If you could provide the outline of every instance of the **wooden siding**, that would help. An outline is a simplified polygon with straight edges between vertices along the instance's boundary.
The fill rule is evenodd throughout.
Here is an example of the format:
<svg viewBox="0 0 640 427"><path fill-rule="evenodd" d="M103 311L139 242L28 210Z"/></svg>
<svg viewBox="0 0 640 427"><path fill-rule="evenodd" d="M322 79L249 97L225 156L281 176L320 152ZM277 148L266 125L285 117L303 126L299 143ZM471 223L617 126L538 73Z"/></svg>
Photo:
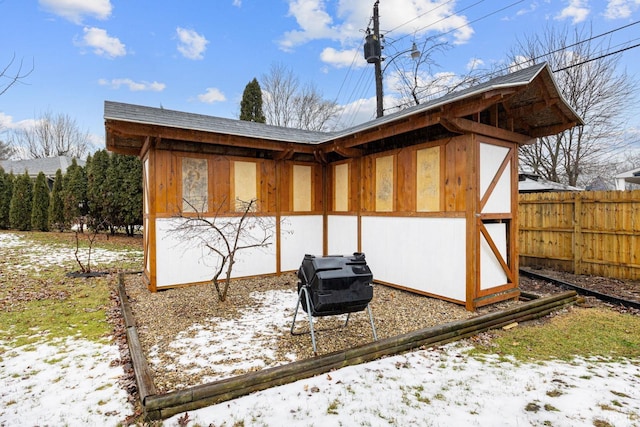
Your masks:
<svg viewBox="0 0 640 427"><path fill-rule="evenodd" d="M151 150L155 161L155 167L150 181L152 195L155 199L155 214L160 217L166 217L176 215L182 206L182 179L181 175L182 167L182 158L208 159L208 179L209 213L219 212L224 213L233 212L235 206L230 197L234 194L233 165L235 161L256 163L256 189L260 213L273 214L278 210L277 173L276 169L278 162L271 160L177 152L161 150ZM322 181L317 178L319 166L314 165L313 179L315 187L315 199L321 201L317 194ZM288 185L282 186L280 196L285 198L284 206L289 207L289 194ZM290 180L290 174L280 172L281 179ZM287 163L281 162L281 167L287 170Z"/></svg>
<svg viewBox="0 0 640 427"><path fill-rule="evenodd" d="M519 198L519 234L520 266L541 266L579 274L596 275L624 279L640 280L640 196L640 190L623 192L615 191L522 194Z"/></svg>
<svg viewBox="0 0 640 427"><path fill-rule="evenodd" d="M455 217L463 216L467 208L466 204L469 181L468 152L471 141L470 137L462 136L412 146L390 152L365 156L360 159L361 166L359 183L352 188L360 190L360 211L364 214L396 214L402 216L432 216ZM437 156L438 165L435 178L430 176L427 182L438 191L432 191L437 200L427 200L431 209L422 211L418 210L419 184L417 165L418 151L438 147ZM393 190L394 198L393 209L381 211L375 207L378 194L376 186L376 159L393 155ZM352 191L350 203L352 210L357 210L357 194ZM359 176L353 170L350 176ZM420 200L424 206L426 200Z"/></svg>

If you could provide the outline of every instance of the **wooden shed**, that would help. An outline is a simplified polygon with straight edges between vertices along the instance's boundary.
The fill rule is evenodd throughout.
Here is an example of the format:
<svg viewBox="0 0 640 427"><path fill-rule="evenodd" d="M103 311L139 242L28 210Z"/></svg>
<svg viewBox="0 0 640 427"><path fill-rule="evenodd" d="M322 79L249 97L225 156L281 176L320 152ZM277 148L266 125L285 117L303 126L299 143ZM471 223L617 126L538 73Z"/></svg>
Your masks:
<svg viewBox="0 0 640 427"><path fill-rule="evenodd" d="M259 249L243 252L233 270L236 277L276 274L297 270L305 253L322 255L364 252L377 282L465 305L468 311L487 304L518 297L517 204L518 174L517 147L582 123L580 118L561 96L548 66L541 64L494 79L474 87L338 132L310 132L242 121L105 101L106 146L110 151L140 156L144 166L144 274L150 290L207 282L213 273L198 247L179 248L169 226L178 212L188 210L187 199L201 203L205 212L234 218L237 214L234 199L258 199L258 214L275 220L276 228L273 243L267 250Z"/></svg>

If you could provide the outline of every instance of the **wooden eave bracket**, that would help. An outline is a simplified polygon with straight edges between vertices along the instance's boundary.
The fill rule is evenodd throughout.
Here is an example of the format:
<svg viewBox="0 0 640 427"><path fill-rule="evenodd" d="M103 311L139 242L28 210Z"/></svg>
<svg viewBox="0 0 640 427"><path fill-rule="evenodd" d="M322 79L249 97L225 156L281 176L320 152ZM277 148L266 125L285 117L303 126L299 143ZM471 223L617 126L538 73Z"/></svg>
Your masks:
<svg viewBox="0 0 640 427"><path fill-rule="evenodd" d="M564 131L581 124L575 121L570 121L572 122L567 122L559 124L551 125L532 129L531 136L536 138L541 137L559 134Z"/></svg>
<svg viewBox="0 0 640 427"><path fill-rule="evenodd" d="M327 154L331 152L334 152L343 157L348 158L354 158L361 157L363 153L361 149L350 147L345 147L344 145L336 143L324 147L323 154Z"/></svg>
<svg viewBox="0 0 640 427"><path fill-rule="evenodd" d="M295 152L292 148L288 148L284 150L273 154L273 160L279 161L282 160L288 160L292 158Z"/></svg>
<svg viewBox="0 0 640 427"><path fill-rule="evenodd" d="M515 88L509 88L490 91L483 94L482 97L466 100L454 106L450 105L445 105L441 110L443 115L446 115L452 117L463 117L482 112L487 109L498 103L503 102L518 92Z"/></svg>
<svg viewBox="0 0 640 427"><path fill-rule="evenodd" d="M531 143L532 135L526 135L487 125L466 119L460 118L450 118L440 117L440 124L450 131L458 134L473 133L479 134L495 138L518 143L523 145Z"/></svg>

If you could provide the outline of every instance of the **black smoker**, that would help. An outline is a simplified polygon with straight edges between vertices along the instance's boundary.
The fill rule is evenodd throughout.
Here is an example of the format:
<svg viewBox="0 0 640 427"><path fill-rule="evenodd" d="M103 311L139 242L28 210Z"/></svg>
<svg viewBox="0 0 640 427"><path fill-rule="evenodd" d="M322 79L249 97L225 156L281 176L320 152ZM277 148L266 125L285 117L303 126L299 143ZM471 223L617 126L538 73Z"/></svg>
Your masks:
<svg viewBox="0 0 640 427"><path fill-rule="evenodd" d="M348 314L368 309L374 338L377 339L374 323L369 304L373 297L373 275L367 264L363 253L355 253L351 256L336 256L318 257L306 254L298 271L298 300L291 329L291 334L300 335L294 332L294 325L299 305L301 304L304 311L308 314L314 352L316 351L315 340L312 317L344 314ZM350 317L346 317L345 327Z"/></svg>

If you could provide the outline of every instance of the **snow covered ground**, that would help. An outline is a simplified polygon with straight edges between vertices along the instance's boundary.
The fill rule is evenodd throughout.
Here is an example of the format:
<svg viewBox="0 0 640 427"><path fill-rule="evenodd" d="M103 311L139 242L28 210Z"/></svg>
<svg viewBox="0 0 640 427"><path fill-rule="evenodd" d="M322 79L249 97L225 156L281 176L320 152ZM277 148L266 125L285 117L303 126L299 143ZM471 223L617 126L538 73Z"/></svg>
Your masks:
<svg viewBox="0 0 640 427"><path fill-rule="evenodd" d="M189 425L302 426L524 426L528 425L575 426L611 425L616 426L640 426L640 360L618 363L596 359L577 359L572 362L519 363L490 356L481 360L467 355L468 341L431 349L423 349L336 371L261 392L188 413ZM10 343L0 341L0 426L115 426L133 411L125 392L117 386L123 368L111 363L120 357L114 345L99 344L77 337L15 348ZM228 351L224 343L234 339L232 334L246 335L241 326L251 327L258 320L245 317L221 331L216 340L208 340L208 348L197 357L215 355ZM17 248L27 252L23 245L0 232L0 257ZM268 346L252 344L252 359L268 359L271 351ZM203 348L201 341L178 336L175 347ZM178 426L183 413L163 422L165 426ZM276 304L264 304L275 308L273 312L260 315L280 316ZM104 258L113 259L124 255L105 251Z"/></svg>

